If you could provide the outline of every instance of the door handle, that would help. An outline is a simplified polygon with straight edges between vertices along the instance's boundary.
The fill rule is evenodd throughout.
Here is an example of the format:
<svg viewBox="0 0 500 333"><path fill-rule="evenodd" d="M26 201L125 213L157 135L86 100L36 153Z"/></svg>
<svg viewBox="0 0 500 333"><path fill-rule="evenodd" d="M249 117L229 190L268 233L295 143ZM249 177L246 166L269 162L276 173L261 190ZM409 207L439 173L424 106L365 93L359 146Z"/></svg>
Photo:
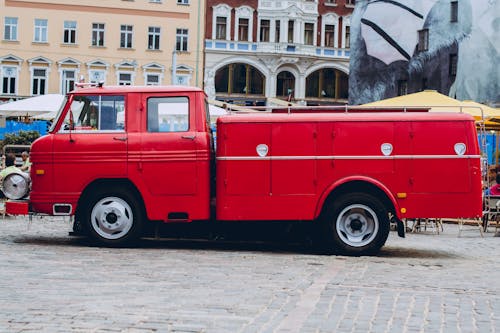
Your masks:
<svg viewBox="0 0 500 333"><path fill-rule="evenodd" d="M127 141L127 137L113 137L113 140L122 141Z"/></svg>
<svg viewBox="0 0 500 333"><path fill-rule="evenodd" d="M194 140L196 136L194 135L182 135L182 138L185 139Z"/></svg>

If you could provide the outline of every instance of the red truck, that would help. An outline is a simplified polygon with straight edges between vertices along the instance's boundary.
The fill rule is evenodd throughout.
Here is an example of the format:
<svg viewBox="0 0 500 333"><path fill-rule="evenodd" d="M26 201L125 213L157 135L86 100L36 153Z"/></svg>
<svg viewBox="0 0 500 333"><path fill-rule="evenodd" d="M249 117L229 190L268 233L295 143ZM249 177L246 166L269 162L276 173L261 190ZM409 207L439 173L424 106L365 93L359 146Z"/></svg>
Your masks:
<svg viewBox="0 0 500 333"><path fill-rule="evenodd" d="M201 221L282 221L309 221L320 226L323 243L330 252L352 255L374 254L383 246L388 236L391 222L397 222L399 234L404 237L403 218L478 218L482 215L481 161L474 119L467 114L418 112L330 112L286 114L254 113L222 116L217 120L217 146L215 152L205 92L198 88L153 86L143 87L124 86L116 87L97 86L79 89L71 92L48 134L36 140L31 147L31 177L30 210L35 213L73 216L89 235L103 245L116 246L131 242L143 235L143 230L151 221L170 223Z"/></svg>

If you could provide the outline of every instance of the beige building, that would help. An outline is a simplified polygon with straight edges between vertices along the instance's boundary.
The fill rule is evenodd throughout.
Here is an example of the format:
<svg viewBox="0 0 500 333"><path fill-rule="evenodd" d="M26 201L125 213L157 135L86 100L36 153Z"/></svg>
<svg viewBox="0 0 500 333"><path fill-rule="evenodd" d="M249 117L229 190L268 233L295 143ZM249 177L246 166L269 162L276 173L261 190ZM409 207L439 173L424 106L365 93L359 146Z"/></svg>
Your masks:
<svg viewBox="0 0 500 333"><path fill-rule="evenodd" d="M109 85L142 85L179 84L203 86L203 40L205 9L204 0L84 0L76 1L54 0L0 0L0 101L50 93L66 93L73 89L75 82L103 81Z"/></svg>

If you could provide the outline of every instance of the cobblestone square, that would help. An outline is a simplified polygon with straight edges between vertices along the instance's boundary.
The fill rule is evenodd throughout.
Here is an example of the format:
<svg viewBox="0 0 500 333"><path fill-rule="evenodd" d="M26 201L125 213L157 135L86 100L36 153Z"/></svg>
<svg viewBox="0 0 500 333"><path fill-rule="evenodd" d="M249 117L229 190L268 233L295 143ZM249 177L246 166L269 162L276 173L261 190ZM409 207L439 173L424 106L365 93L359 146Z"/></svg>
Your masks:
<svg viewBox="0 0 500 333"><path fill-rule="evenodd" d="M0 332L304 332L494 332L500 329L500 269L500 239L491 231L481 237L478 229L470 227L459 238L457 224L444 224L444 233L409 233L404 240L392 232L380 255L374 257L352 257L317 255L291 245L252 243L229 243L210 241L145 240L140 247L120 249L93 247L80 239L67 236L71 226L60 218L34 218L31 224L20 217L0 220Z"/></svg>

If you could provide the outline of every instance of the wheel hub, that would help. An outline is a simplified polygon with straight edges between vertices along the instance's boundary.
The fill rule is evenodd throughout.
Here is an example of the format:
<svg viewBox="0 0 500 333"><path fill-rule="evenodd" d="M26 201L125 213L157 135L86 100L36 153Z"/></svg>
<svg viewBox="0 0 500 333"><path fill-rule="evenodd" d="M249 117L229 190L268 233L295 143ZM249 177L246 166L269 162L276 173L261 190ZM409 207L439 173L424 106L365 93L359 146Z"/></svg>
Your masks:
<svg viewBox="0 0 500 333"><path fill-rule="evenodd" d="M106 215L106 222L110 223L111 224L115 224L118 219L117 215L113 212L112 212Z"/></svg>
<svg viewBox="0 0 500 333"><path fill-rule="evenodd" d="M367 245L376 237L379 227L379 223L377 215L368 205L360 204L351 204L342 210L337 217L336 224L336 231L342 242L343 242L347 245L354 247L362 247Z"/></svg>
<svg viewBox="0 0 500 333"><path fill-rule="evenodd" d="M359 220L361 219L356 218L352 220L351 219L350 226L351 228L354 232L362 230L363 222Z"/></svg>
<svg viewBox="0 0 500 333"><path fill-rule="evenodd" d="M121 198L110 196L102 199L95 203L91 213L91 221L92 227L100 237L110 240L117 239L127 234L133 226L134 220L133 212L129 204Z"/></svg>

